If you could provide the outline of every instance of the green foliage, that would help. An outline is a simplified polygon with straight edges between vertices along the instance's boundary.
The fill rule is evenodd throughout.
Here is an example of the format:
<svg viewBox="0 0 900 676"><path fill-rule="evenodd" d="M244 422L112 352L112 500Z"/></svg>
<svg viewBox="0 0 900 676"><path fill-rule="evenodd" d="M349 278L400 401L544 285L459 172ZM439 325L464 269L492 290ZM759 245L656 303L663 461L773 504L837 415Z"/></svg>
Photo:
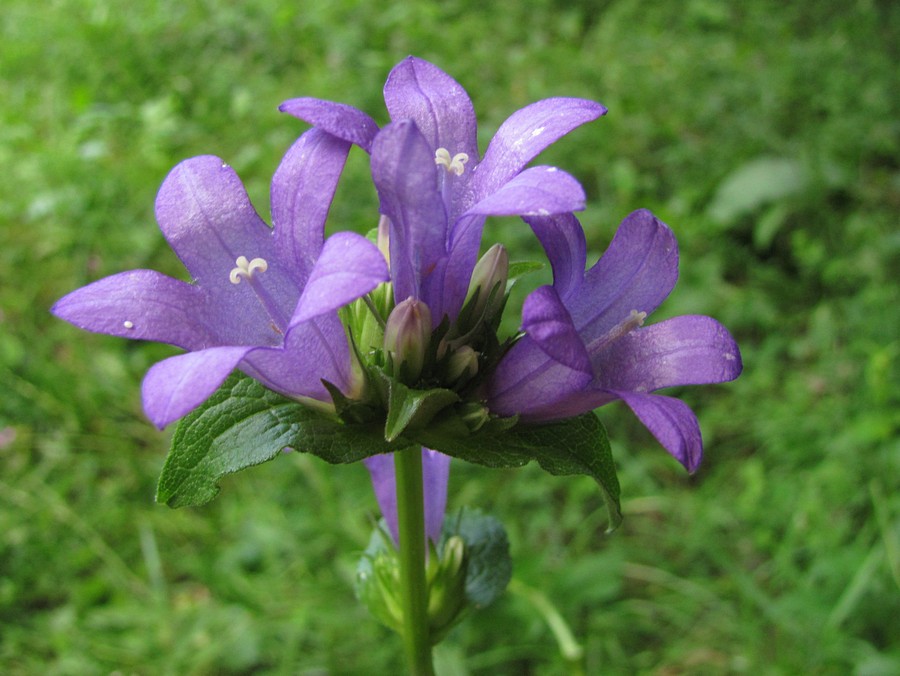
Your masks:
<svg viewBox="0 0 900 676"><path fill-rule="evenodd" d="M442 546L453 536L459 536L465 544L466 560L465 595L467 600L476 607L483 608L493 603L502 595L510 581L512 573L512 561L510 556L508 539L502 524L496 519L477 510L463 509L454 514L450 514L446 517L442 540Z"/></svg>
<svg viewBox="0 0 900 676"><path fill-rule="evenodd" d="M493 419L472 430L455 411L446 408L459 400L457 394L445 389L413 390L396 381L387 381L389 405L384 427L374 422L356 423L352 418L350 424L326 416L268 390L246 375L233 374L205 403L179 421L157 490L157 501L175 507L204 505L218 494L220 478L270 460L286 449L313 454L332 464L345 464L419 444L467 461L493 468L519 467L535 459L545 471L558 475L584 474L597 480L609 510L610 531L620 524L619 486L606 432L596 416L589 414L562 422L537 426L515 425L516 419ZM432 422L437 411L442 411L441 420Z"/></svg>
<svg viewBox="0 0 900 676"><path fill-rule="evenodd" d="M678 390L699 414L707 449L703 466L688 478L621 405L600 409L619 472L625 521L606 537L606 506L593 480L549 477L534 463L513 471L453 464L450 509L469 504L497 515L507 528L518 579L553 602L584 648L584 673L896 673L900 667L898 571L900 444L900 352L895 271L900 268L900 101L896 95L900 5L876 0L818 3L617 0L375 3L157 2L118 8L105 0L5 1L0 27L0 323L0 672L13 674L168 673L397 673L401 663L395 645L352 596L352 577L376 511L365 471L357 465L330 465L300 453L247 470L203 509L168 510L153 504L154 486L168 443L141 415L138 383L150 364L173 353L169 348L85 334L51 318L46 309L65 292L107 274L140 267L185 274L154 226L153 198L167 171L183 157L215 152L238 170L262 213L277 160L305 126L275 111L281 100L304 94L352 103L386 122L380 90L389 67L410 52L435 61L467 87L479 112L481 148L511 111L538 98L565 94L599 99L611 112L551 148L538 161L562 166L585 184L589 206L583 217L593 263L625 214L639 206L654 209L678 234L682 266L677 288L652 319L683 313L713 314L735 332L743 351L746 373L733 385ZM440 659L463 674L569 673L549 628L520 597L507 596L452 630ZM352 153L329 226L365 232L375 226L377 205L364 153ZM517 220L497 219L486 227L486 244L502 239L514 260L542 258L531 231ZM778 159L793 175L788 186L726 185L763 158ZM551 272L522 277L509 302L511 309Z"/></svg>

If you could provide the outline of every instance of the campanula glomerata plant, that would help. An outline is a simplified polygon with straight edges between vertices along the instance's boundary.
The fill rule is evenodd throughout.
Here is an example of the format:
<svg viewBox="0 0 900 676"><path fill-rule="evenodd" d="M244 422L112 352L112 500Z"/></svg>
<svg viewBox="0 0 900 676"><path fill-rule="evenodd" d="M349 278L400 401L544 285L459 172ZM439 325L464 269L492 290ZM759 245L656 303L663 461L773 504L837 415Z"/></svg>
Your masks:
<svg viewBox="0 0 900 676"><path fill-rule="evenodd" d="M699 423L687 404L654 391L667 387L730 381L741 373L741 353L728 331L711 317L685 316L645 325L648 317L673 289L678 273L678 249L673 231L645 209L626 216L605 254L588 270L585 235L573 212L585 209L585 193L575 178L557 167L528 165L539 153L572 130L607 113L602 105L581 98L550 98L513 112L480 155L474 108L466 92L453 78L431 63L409 56L391 71L383 92L390 121L383 126L350 105L309 98L289 99L280 109L313 125L288 151L271 180L272 229L259 218L234 171L216 156L195 157L176 166L162 184L155 207L159 226L192 277L188 283L146 269L119 273L72 292L53 305L53 313L83 329L129 338L167 342L187 351L152 366L142 385L144 409L157 427L179 420L159 485L158 499L172 506L204 503L216 495L221 476L276 457L285 449L314 454L331 463L365 462L384 518L359 565L356 593L377 618L400 634L411 673L432 673L431 647L471 610L492 602L506 588L511 569L505 533L497 521L474 510L445 515L451 457L490 467L516 467L534 460L552 474L585 474L596 480L607 505L611 529L621 520L618 481L606 434L592 410L620 398L687 471L695 471L703 454ZM514 262L504 245L481 241L487 216L521 216L541 242L553 271L553 282L530 293L521 310L521 330L510 337L499 333L510 285L536 265ZM368 237L345 231L325 239L325 221L351 145L371 155L372 182L381 206Z"/></svg>

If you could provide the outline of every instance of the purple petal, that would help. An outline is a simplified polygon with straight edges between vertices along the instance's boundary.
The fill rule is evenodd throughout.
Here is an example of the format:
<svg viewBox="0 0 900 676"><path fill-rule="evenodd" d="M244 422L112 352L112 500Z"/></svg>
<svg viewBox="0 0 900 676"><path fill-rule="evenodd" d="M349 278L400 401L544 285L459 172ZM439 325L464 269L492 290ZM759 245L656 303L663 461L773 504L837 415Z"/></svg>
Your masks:
<svg viewBox="0 0 900 676"><path fill-rule="evenodd" d="M362 460L369 472L380 511L385 520L395 545L399 542L399 535L394 458L393 453L372 456Z"/></svg>
<svg viewBox="0 0 900 676"><path fill-rule="evenodd" d="M440 540L447 500L449 473L451 457L423 447L423 486L425 507L425 524L426 536L436 543Z"/></svg>
<svg viewBox="0 0 900 676"><path fill-rule="evenodd" d="M303 397L331 404L331 397L321 380L325 380L336 386L347 396L354 396L356 384L351 373L350 353L345 330L336 313L328 313L298 324L289 330L285 337L283 348L258 349L246 356L241 365L243 371L273 390L290 397Z"/></svg>
<svg viewBox="0 0 900 676"><path fill-rule="evenodd" d="M445 312L453 319L465 296L471 274L477 260L486 215L511 215L560 213L584 208L585 195L579 183L570 175L553 167L534 167L519 174L495 193L480 201L454 223L451 233L450 253L441 285L441 304Z"/></svg>
<svg viewBox="0 0 900 676"><path fill-rule="evenodd" d="M423 447L422 451L425 521L425 535L435 543L439 542L446 508L450 457ZM393 453L368 457L363 461L370 473L378 504L395 544L399 544L399 533L397 511L396 486Z"/></svg>
<svg viewBox="0 0 900 676"><path fill-rule="evenodd" d="M431 306L430 299L422 295L425 278L434 273L439 261L446 256L446 212L438 186L433 152L412 121L405 121L390 124L379 133L373 145L372 160L372 175L380 197L382 213L391 219L390 248L391 269L395 298L401 301L411 296L422 299ZM436 315L436 321L440 321L440 315Z"/></svg>
<svg viewBox="0 0 900 676"><path fill-rule="evenodd" d="M255 212L243 187L235 172L217 157L203 156L186 160L175 167L166 178L157 196L156 213L162 231L199 286L212 296L212 302L219 307L228 309L232 324L250 328L252 335L265 330L273 323L280 327L286 324L299 298L298 271L294 271L294 266L284 264L273 244L272 232ZM232 283L229 278L240 256L250 260L261 258L267 262L268 269L254 277L254 283ZM271 344L272 340L252 339L258 344ZM249 344L242 339L235 344Z"/></svg>
<svg viewBox="0 0 900 676"><path fill-rule="evenodd" d="M339 232L328 239L313 269L290 323L291 326L336 309L362 296L390 278L385 258L374 244L364 237L352 232Z"/></svg>
<svg viewBox="0 0 900 676"><path fill-rule="evenodd" d="M616 341L593 359L602 388L622 391L649 392L666 387L727 382L738 377L742 368L741 354L736 343L725 327L710 317L702 316L679 316L632 332Z"/></svg>
<svg viewBox="0 0 900 676"><path fill-rule="evenodd" d="M151 270L133 270L104 278L66 295L50 309L53 314L85 330L128 338L164 342L190 350L202 349L217 343L217 317L209 304L209 297L199 288Z"/></svg>
<svg viewBox="0 0 900 676"><path fill-rule="evenodd" d="M689 407L680 400L665 396L630 392L615 392L629 407L666 450L671 454L691 473L697 469L701 461L703 448L702 438L697 418Z"/></svg>
<svg viewBox="0 0 900 676"><path fill-rule="evenodd" d="M554 360L571 369L592 375L590 359L568 313L554 289L548 285L537 289L526 298L523 308L523 329L539 348Z"/></svg>
<svg viewBox="0 0 900 676"><path fill-rule="evenodd" d="M553 270L553 287L564 301L579 288L583 280L586 262L586 244L584 232L578 220L570 212L547 217L533 216L523 218L532 228L545 250Z"/></svg>
<svg viewBox="0 0 900 676"><path fill-rule="evenodd" d="M597 263L586 274L581 288L566 298L566 304L590 353L595 354L590 344L602 341L631 316L632 311L651 313L665 298L674 286L678 273L678 254L677 243L671 230L645 209L631 213L621 224L608 249Z"/></svg>
<svg viewBox="0 0 900 676"><path fill-rule="evenodd" d="M554 167L540 166L527 169L520 173L470 208L466 214L505 216L509 215L546 216L580 210L585 208L585 193L579 182L569 174ZM460 235L454 227L452 240L454 244Z"/></svg>
<svg viewBox="0 0 900 676"><path fill-rule="evenodd" d="M438 148L446 148L451 156L465 152L469 157L470 166L476 164L479 157L477 143L477 124L473 106L466 91L449 75L431 63L415 57L408 57L397 65L390 73L384 88L384 98L392 120L413 119L425 138L432 156Z"/></svg>
<svg viewBox="0 0 900 676"><path fill-rule="evenodd" d="M488 383L488 407L492 412L505 416L519 414L525 421L536 422L568 417L590 410L595 406L577 406L593 376L583 371L570 368L548 356L530 337L526 336L516 343L498 364ZM567 414L559 408L560 403L573 398L578 409L576 413Z"/></svg>
<svg viewBox="0 0 900 676"><path fill-rule="evenodd" d="M473 187L477 200L497 190L543 150L573 129L606 113L606 109L602 105L588 100L571 98L553 98L536 102L514 113L501 126L493 138L475 175Z"/></svg>
<svg viewBox="0 0 900 676"><path fill-rule="evenodd" d="M378 126L368 114L349 105L306 97L287 100L279 106L279 110L311 124L342 140L358 145L367 152L371 152L371 145L378 130Z"/></svg>
<svg viewBox="0 0 900 676"><path fill-rule="evenodd" d="M252 347L214 347L165 359L151 367L142 382L142 396L145 411L152 422L160 429L190 412L211 396Z"/></svg>
<svg viewBox="0 0 900 676"><path fill-rule="evenodd" d="M299 283L303 284L311 271L324 243L325 221L350 147L348 143L316 128L303 134L287 152L274 175L271 188L271 205L276 249L297 267Z"/></svg>

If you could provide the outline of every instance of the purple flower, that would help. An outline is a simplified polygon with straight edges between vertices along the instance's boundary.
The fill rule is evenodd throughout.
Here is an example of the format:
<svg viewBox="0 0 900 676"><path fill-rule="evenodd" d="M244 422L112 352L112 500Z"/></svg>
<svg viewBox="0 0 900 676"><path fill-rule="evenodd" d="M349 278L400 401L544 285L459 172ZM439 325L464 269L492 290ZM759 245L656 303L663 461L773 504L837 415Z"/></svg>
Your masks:
<svg viewBox="0 0 900 676"><path fill-rule="evenodd" d="M586 257L585 238L579 223L571 214L527 219L548 254L553 269L554 285L539 288L527 298L523 308L523 328L527 335L502 358L488 384L488 404L492 412L502 415L518 414L524 422L536 423L575 416L621 398L664 447L690 471L697 469L702 455L702 442L697 418L685 403L667 396L650 394L661 388L691 384L721 383L735 379L743 369L738 346L723 325L706 316L680 316L643 328L644 319L669 295L678 275L678 250L673 232L647 210L634 212L624 220L608 249L594 267L584 273Z"/></svg>
<svg viewBox="0 0 900 676"><path fill-rule="evenodd" d="M307 98L293 99L282 104L281 110L317 125L339 137L359 145L372 154L372 175L380 197L382 213L390 219L390 258L394 296L398 302L412 296L428 304L435 327L446 314L452 321L461 308L478 254L484 221L488 215L548 215L584 209L584 193L576 179L553 167L524 168L540 152L573 129L606 113L606 108L595 102L572 98L555 98L538 101L516 112L502 124L481 159L478 150L474 108L465 90L450 76L427 61L410 56L390 71L383 93L392 122L379 132L372 118L349 106Z"/></svg>
<svg viewBox="0 0 900 676"><path fill-rule="evenodd" d="M606 109L596 102L571 98L554 98L536 102L514 113L500 127L481 159L478 148L476 115L468 94L453 78L429 62L410 56L391 70L384 89L384 97L392 122L381 131L367 114L347 105L309 98L291 99L279 109L313 124L370 152L373 179L379 194L382 214L389 219L389 254L394 296L398 304L412 298L425 302L436 327L445 316L455 319L464 302L478 255L484 222L488 215L551 215L583 209L585 197L579 182L564 172L548 166L524 168L544 149L575 128L606 113ZM423 448L427 537L438 540L446 499L449 457ZM366 459L379 504L396 542L397 521L393 457L381 455Z"/></svg>
<svg viewBox="0 0 900 676"><path fill-rule="evenodd" d="M202 404L237 367L269 388L318 408L330 408L331 399L321 379L331 382L351 397L362 384L353 372L345 331L334 310L366 293L389 278L384 258L374 245L359 235L342 232L324 240L324 223L350 144L315 128L302 135L290 149L272 179L271 202L274 231L258 217L236 173L218 158L206 155L181 162L166 178L156 199L156 214L161 230L195 281L190 284L151 270L134 270L104 278L65 296L52 307L53 314L87 330L131 338L167 342L189 351L155 364L146 375L142 389L145 410L156 426L163 427Z"/></svg>
<svg viewBox="0 0 900 676"><path fill-rule="evenodd" d="M437 544L440 539L447 499L450 461L451 457L423 447L422 451L425 533L427 537ZM399 543L396 488L393 454L371 456L363 461L370 473L377 501L395 543Z"/></svg>

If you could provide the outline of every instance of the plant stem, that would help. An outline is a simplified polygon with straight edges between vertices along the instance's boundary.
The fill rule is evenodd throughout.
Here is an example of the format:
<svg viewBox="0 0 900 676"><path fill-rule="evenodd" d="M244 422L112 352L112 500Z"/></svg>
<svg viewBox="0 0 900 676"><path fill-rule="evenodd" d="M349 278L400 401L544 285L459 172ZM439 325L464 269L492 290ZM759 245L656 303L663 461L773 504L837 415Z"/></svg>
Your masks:
<svg viewBox="0 0 900 676"><path fill-rule="evenodd" d="M411 447L394 453L399 531L401 600L403 608L403 641L409 672L413 676L434 676L427 614L428 591L425 570L425 557L426 551L424 517L424 504L422 470L422 450L418 447Z"/></svg>

